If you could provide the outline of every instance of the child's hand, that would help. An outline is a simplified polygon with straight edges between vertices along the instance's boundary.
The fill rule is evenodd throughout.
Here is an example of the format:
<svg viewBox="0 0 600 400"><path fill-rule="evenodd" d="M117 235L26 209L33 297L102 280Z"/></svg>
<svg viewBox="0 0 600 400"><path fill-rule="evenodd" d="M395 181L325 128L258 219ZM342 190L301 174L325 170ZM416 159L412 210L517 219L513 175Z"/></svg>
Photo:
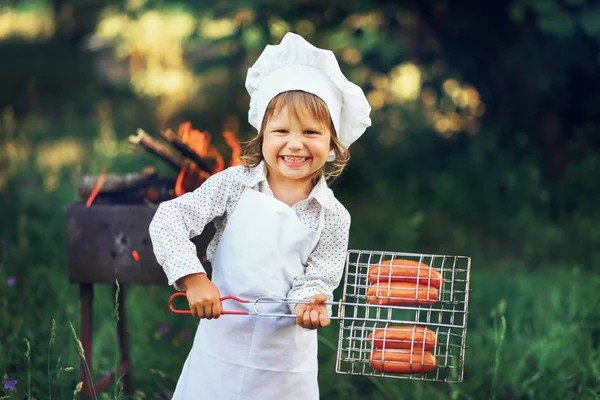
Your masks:
<svg viewBox="0 0 600 400"><path fill-rule="evenodd" d="M330 320L328 316L326 301L328 297L324 294L318 294L310 298L310 304L298 304L295 308L296 320L297 324L306 329L315 329L321 327L326 327L330 325Z"/></svg>
<svg viewBox="0 0 600 400"><path fill-rule="evenodd" d="M208 278L203 272L199 274L192 274L182 278L182 282L186 289L186 295L192 315L196 318L207 318L205 319L219 318L221 314L221 310L220 293L218 289Z"/></svg>

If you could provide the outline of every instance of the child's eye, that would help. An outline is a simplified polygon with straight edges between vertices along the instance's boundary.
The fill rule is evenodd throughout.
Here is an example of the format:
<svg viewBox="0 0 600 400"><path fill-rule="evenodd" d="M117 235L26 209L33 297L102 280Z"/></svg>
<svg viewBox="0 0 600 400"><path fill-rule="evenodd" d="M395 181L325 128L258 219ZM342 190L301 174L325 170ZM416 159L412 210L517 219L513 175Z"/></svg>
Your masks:
<svg viewBox="0 0 600 400"><path fill-rule="evenodd" d="M320 133L316 131L312 131L309 130L304 132L307 134L310 135L319 135Z"/></svg>
<svg viewBox="0 0 600 400"><path fill-rule="evenodd" d="M277 133L288 133L288 131L284 129L278 129L273 132Z"/></svg>

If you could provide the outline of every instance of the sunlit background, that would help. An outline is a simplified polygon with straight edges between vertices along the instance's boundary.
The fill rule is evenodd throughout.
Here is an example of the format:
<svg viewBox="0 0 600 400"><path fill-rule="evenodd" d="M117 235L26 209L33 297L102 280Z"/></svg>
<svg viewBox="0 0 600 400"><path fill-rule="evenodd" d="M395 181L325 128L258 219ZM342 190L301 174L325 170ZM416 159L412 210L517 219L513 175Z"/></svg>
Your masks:
<svg viewBox="0 0 600 400"><path fill-rule="evenodd" d="M267 17L267 32L256 25L256 12L249 8L232 9L227 16L215 17L212 10L196 13L184 4L154 7L144 0L128 1L119 7L107 5L99 10L97 24L77 49L92 57L97 79L112 87L129 89L142 101L153 104L156 121L161 127L166 126L185 109L200 109L211 101L210 97L235 76L236 82L267 43L276 43L288 30L315 38L315 24L305 18L291 24L275 16ZM351 33L359 30L372 34L383 29L390 21L407 26L416 23L410 13L400 13L393 17L374 11L349 15L342 23L344 29L325 37L322 44L332 49L343 63L351 80L364 87L373 110L372 119L382 126L377 139L387 146L402 140L403 132L412 127L401 113L412 113L411 119L420 119L446 139L458 133L477 134L485 106L476 87L471 83L462 81L448 71L442 58L428 65L421 65L412 61L403 61L384 71L375 70L362 62L363 50L371 50L367 39L353 46ZM52 40L58 23L67 27L75 25L72 5L66 4L56 12L49 1L20 2L19 7L3 7L0 12L0 41L42 42ZM84 152L76 138L61 139L45 144L35 155L31 154L31 144L24 140L7 142L9 171L4 171L0 177L0 187L4 186L8 178L18 171L17 165L35 156L39 166L50 171L46 176L45 186L49 189L57 189L56 172L63 166L68 167L79 163ZM100 126L99 137L93 149L109 158L118 157L126 144L119 144L110 121L110 104L99 104L97 110ZM246 94L236 87L235 109L222 119L235 128L246 122L239 119L248 100ZM9 132L13 119L12 107L8 104L3 111L3 123ZM242 56L233 71L227 63L232 58L240 59L240 52ZM250 134L246 126L244 134Z"/></svg>

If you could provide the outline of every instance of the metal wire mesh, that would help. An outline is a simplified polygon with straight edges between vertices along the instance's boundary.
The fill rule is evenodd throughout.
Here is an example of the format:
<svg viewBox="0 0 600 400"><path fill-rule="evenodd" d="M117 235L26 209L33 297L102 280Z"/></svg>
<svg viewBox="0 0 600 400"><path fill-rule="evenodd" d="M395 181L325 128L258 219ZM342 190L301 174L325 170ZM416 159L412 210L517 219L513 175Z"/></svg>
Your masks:
<svg viewBox="0 0 600 400"><path fill-rule="evenodd" d="M470 258L457 256L354 250L348 250L342 298L340 304L339 340L336 367L336 373L434 381L461 382L463 378L469 286ZM368 280L369 268L375 265L391 265L392 260L401 260L415 261L420 266L425 264L440 271L443 282L438 291L438 298L435 303L428 305L403 305L373 304L372 292L370 292L371 303L367 301L368 288L374 284ZM429 351L435 358L437 364L430 372L396 373L386 369L374 369L370 359L374 351L378 350L369 336L376 330L397 326L424 327L435 333L434 345ZM412 343L410 350L400 350L384 349L376 354L373 361L389 352L402 352L409 353L411 363L425 355L425 344ZM419 284L427 285L432 282L428 279L417 278Z"/></svg>

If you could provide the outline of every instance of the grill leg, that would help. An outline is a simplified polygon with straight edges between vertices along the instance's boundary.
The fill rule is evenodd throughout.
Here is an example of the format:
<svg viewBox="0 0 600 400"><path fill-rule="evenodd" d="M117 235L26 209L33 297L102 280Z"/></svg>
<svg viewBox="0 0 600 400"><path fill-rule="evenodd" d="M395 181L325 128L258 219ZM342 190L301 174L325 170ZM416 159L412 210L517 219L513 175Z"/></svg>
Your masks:
<svg viewBox="0 0 600 400"><path fill-rule="evenodd" d="M128 395L133 395L134 390L133 383L133 378L131 368L131 364L129 343L125 303L125 295L124 286L120 286L119 292L117 296L119 305L118 310L118 319L117 326L121 358L119 371L120 369L124 375L123 377L124 393Z"/></svg>
<svg viewBox="0 0 600 400"><path fill-rule="evenodd" d="M87 398L92 398L90 384L94 385L93 382L89 382L86 372L86 362L90 373L92 376L92 343L93 321L93 285L90 283L81 283L80 286L81 312L81 342L84 350L85 360L82 359L80 364L81 374L81 380L83 383L82 392L82 397Z"/></svg>

